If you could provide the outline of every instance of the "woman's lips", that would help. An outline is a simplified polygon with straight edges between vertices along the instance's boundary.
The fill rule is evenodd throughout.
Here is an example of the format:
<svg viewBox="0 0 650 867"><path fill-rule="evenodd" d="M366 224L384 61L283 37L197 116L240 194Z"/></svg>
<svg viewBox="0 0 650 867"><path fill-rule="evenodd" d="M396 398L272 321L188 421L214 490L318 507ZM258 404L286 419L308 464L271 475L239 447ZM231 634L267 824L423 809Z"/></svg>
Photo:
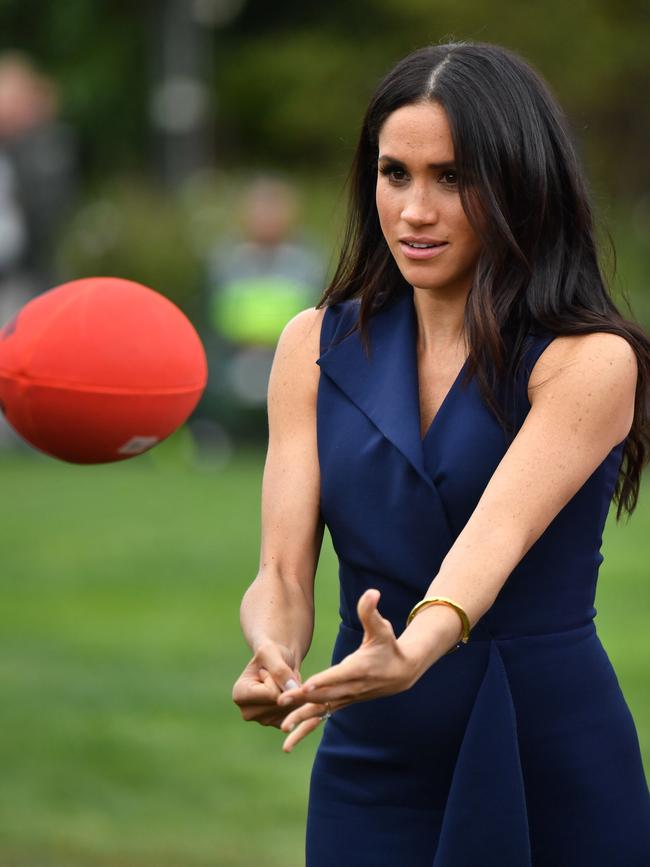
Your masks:
<svg viewBox="0 0 650 867"><path fill-rule="evenodd" d="M442 253L448 246L448 242L429 248L417 248L410 246L407 242L399 241L400 247L405 256L408 258L421 260L422 259L430 259Z"/></svg>

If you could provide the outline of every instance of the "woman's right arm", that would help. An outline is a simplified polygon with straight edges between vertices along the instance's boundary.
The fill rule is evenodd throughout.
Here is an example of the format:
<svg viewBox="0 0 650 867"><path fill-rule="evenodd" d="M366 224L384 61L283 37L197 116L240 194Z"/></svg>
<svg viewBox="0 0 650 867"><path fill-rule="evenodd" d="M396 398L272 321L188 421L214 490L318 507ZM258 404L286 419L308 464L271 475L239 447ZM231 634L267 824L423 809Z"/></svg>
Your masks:
<svg viewBox="0 0 650 867"><path fill-rule="evenodd" d="M260 564L257 575L242 599L240 614L242 632L253 653L253 658L233 689L233 698L245 718L278 725L287 711L279 711L275 700L289 679L300 680L299 668L311 644L314 622L314 580L322 542L324 527L320 512L320 474L316 442L316 399L320 370L317 364L323 309L307 308L292 318L284 328L278 342L269 379L268 394L269 440L262 485Z"/></svg>

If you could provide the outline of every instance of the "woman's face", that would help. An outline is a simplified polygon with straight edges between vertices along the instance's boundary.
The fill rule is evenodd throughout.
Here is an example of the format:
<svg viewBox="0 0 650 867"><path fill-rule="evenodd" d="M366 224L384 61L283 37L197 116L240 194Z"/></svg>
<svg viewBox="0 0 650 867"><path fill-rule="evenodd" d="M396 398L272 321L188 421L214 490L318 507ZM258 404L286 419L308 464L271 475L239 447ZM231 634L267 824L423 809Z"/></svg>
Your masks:
<svg viewBox="0 0 650 867"><path fill-rule="evenodd" d="M479 240L470 224L461 204L454 161L454 150L446 113L438 103L429 102L403 106L389 115L380 130L376 201L379 219L385 239L404 278L414 287L443 291L447 294L467 293L481 248ZM436 245L417 249L413 244Z"/></svg>

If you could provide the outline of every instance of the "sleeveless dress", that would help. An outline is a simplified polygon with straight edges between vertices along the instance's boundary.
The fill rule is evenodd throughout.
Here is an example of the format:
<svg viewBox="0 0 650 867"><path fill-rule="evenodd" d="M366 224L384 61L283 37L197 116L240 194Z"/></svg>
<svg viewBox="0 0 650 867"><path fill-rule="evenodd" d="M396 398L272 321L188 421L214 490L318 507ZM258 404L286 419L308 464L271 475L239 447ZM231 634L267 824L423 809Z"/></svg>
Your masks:
<svg viewBox="0 0 650 867"><path fill-rule="evenodd" d="M622 442L614 448L513 570L491 608L474 626L468 644L441 658L406 692L340 708L325 722L311 773L306 838L307 867L650 867L650 798L634 722L611 663L596 631L594 601L602 535L622 456ZM461 370L423 439L420 434L415 311L411 288L370 319L371 359L366 358L358 332L341 339L359 315L354 299L326 308L322 324L317 429L321 484L321 511L339 561L340 623L332 654L333 665L358 648L364 635L356 612L357 599L369 586L381 590L379 609L400 636L411 608L424 594L507 449L505 433L480 396L476 380L464 383ZM526 382L533 366L554 335L528 335L522 376L514 388L517 431L530 408Z"/></svg>

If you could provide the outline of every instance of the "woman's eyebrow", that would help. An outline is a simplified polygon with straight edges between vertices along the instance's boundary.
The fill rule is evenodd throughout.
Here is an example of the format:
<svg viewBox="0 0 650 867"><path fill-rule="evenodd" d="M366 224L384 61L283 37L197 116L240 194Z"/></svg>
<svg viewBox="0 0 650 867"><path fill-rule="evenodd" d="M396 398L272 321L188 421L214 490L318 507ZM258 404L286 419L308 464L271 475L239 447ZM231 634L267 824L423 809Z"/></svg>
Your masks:
<svg viewBox="0 0 650 867"><path fill-rule="evenodd" d="M381 154L378 158L378 162L385 161L389 161L403 168L406 168L406 164L400 160L387 154ZM447 162L433 163L428 164L428 167L434 169L446 169L455 167L455 161L445 161Z"/></svg>

